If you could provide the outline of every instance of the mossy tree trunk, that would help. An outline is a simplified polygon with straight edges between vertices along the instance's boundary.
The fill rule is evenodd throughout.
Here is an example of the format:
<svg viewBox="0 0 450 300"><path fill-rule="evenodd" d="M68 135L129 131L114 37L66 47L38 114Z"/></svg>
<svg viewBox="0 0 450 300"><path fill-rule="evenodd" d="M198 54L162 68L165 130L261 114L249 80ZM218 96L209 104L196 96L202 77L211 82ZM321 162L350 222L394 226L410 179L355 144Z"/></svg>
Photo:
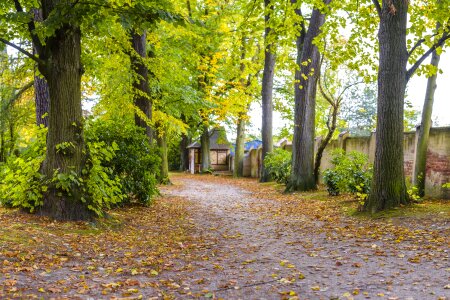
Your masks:
<svg viewBox="0 0 450 300"><path fill-rule="evenodd" d="M260 182L266 182L271 180L270 176L265 167L264 160L267 154L273 152L273 141L272 130L273 122L272 118L273 110L273 104L272 100L273 96L273 83L276 59L275 52L275 47L271 35L273 35L270 25L270 21L273 8L273 0L264 0L264 6L266 11L265 16L265 33L264 38L265 42L264 61L264 66L262 82L262 129L261 133L262 137L262 160Z"/></svg>
<svg viewBox="0 0 450 300"><path fill-rule="evenodd" d="M245 140L245 134L246 116L240 115L240 116L237 122L237 133L236 140L235 153L234 162L233 177L242 177L243 175L243 168Z"/></svg>
<svg viewBox="0 0 450 300"><path fill-rule="evenodd" d="M417 130L419 130L415 156L415 166L413 178L413 183L417 188L418 195L422 198L425 194L426 166L429 134L432 123L431 119L434 100L434 95L437 85L436 86L437 73L428 78L425 98L422 113L421 123ZM431 64L437 68L439 64L440 57L435 50L432 55Z"/></svg>
<svg viewBox="0 0 450 300"><path fill-rule="evenodd" d="M404 174L403 135L404 98L407 79L406 66L408 57L406 41L408 1L400 0L383 0L382 5L379 9L380 22L378 35L379 43L378 99L377 104L377 122L374 173L370 194L364 205L364 211L374 212L391 208L407 203L407 197Z"/></svg>
<svg viewBox="0 0 450 300"><path fill-rule="evenodd" d="M163 131L157 133L157 143L160 150L161 163L160 174L159 182L162 184L170 184L169 173L168 154L167 137L167 133L164 129Z"/></svg>

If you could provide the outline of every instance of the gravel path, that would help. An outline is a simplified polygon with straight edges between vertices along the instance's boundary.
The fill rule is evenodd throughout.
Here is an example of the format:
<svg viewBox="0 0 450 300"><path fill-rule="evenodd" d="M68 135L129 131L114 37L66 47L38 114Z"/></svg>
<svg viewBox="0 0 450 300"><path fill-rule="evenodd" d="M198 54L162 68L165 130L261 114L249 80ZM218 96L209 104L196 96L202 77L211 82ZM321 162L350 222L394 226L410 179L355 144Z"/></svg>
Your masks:
<svg viewBox="0 0 450 300"><path fill-rule="evenodd" d="M255 199L251 193L236 186L201 177L175 177L175 187L163 189L163 195L182 197L192 202L191 214L193 223L207 246L196 252L197 258L187 267L181 263L179 268L165 276L185 287L188 294L227 299L425 299L449 299L450 291L448 249L438 249L411 242L392 243L392 239L379 239L342 233L341 229L347 226L346 222L341 220L333 224L306 216L299 215L283 218L273 218L273 211L283 203L272 199ZM185 293L177 297L187 297Z"/></svg>

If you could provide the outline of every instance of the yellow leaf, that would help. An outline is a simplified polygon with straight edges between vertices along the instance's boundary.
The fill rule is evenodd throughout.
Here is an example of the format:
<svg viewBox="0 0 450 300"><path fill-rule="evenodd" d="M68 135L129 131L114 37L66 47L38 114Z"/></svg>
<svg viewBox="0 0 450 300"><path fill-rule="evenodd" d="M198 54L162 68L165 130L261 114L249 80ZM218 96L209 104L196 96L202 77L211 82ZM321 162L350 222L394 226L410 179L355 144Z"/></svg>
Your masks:
<svg viewBox="0 0 450 300"><path fill-rule="evenodd" d="M45 293L45 289L43 288L39 288L38 291L42 293Z"/></svg>

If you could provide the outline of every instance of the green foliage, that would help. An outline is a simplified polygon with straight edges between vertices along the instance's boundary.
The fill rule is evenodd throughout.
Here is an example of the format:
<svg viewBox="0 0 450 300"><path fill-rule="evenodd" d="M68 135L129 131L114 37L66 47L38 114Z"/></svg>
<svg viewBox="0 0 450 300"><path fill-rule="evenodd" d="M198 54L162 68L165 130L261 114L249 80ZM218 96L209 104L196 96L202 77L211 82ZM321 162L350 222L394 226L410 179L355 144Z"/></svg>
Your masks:
<svg viewBox="0 0 450 300"><path fill-rule="evenodd" d="M327 187L329 194L333 196L339 195L340 192L348 192L356 195L359 200L364 200L370 191L370 185L372 177L372 168L370 164L369 165L367 156L362 153L354 151L346 154L342 149L337 149L333 152L331 162L335 166L331 169L327 169L324 173L324 181Z"/></svg>
<svg viewBox="0 0 450 300"><path fill-rule="evenodd" d="M119 148L115 152L115 156L101 163L102 166L111 170L113 174L119 178L122 189L122 193L126 195L124 202L129 202L136 201L145 204L149 204L152 197L158 193L156 185L159 172L160 159L158 155L157 148L153 148L149 143L147 138L142 129L121 120L108 120L98 119L88 122L86 132L86 140L89 142L103 142L107 145Z"/></svg>
<svg viewBox="0 0 450 300"><path fill-rule="evenodd" d="M117 144L108 145L104 142L93 141L86 144L90 154L87 163L81 177L74 171L63 173L56 170L52 178L46 179L39 171L41 165L45 158L46 128L40 128L32 142L17 156L10 156L5 164L1 166L0 179L0 204L9 207L20 207L32 213L42 206L44 197L49 185L54 185L61 196L65 194L71 196L75 189L81 189L85 196L80 199L93 211L99 216L103 216L103 211L118 203L122 202L126 195L122 191L120 178L113 173L113 168L103 166L115 157L115 152L119 150Z"/></svg>
<svg viewBox="0 0 450 300"><path fill-rule="evenodd" d="M450 182L448 183L446 183L441 186L444 188L450 189Z"/></svg>
<svg viewBox="0 0 450 300"><path fill-rule="evenodd" d="M264 161L264 165L272 178L279 183L287 184L290 177L291 171L291 164L292 156L290 152L280 148L276 148L272 153L268 153Z"/></svg>
<svg viewBox="0 0 450 300"><path fill-rule="evenodd" d="M22 153L18 156L13 155L9 157L4 165L0 167L0 204L10 207L18 207L26 209L28 211L33 212L43 204L43 194L48 189L43 175L39 173L40 166L45 157L45 143L46 129L40 129L37 136Z"/></svg>
<svg viewBox="0 0 450 300"><path fill-rule="evenodd" d="M170 139L168 143L168 156L169 170L172 171L178 171L180 168L181 161L180 152L180 139L175 137L171 139Z"/></svg>
<svg viewBox="0 0 450 300"><path fill-rule="evenodd" d="M112 205L116 205L122 202L126 197L126 195L122 189L121 178L115 174L113 168L105 166L103 165L110 163L115 158L116 154L119 149L116 143L112 141L111 145L107 145L104 141L99 142L88 142L88 147L90 154L89 162L91 166L87 173L86 185L87 193L91 198L88 208L93 211L98 215L102 215L102 213L105 208L109 209ZM83 197L81 201L86 201Z"/></svg>

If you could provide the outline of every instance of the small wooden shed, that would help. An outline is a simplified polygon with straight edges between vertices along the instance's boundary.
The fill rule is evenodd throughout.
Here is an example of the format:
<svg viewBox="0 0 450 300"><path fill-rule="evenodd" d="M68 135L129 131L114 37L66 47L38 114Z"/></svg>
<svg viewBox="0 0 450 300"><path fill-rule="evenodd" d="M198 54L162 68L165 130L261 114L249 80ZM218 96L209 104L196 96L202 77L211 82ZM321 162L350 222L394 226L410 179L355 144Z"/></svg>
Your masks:
<svg viewBox="0 0 450 300"><path fill-rule="evenodd" d="M210 133L210 152L211 168L215 171L229 171L229 164L230 144L227 139L225 130L222 128L214 128ZM200 172L201 166L201 146L200 142L196 141L188 146L189 152L189 170L191 174Z"/></svg>

